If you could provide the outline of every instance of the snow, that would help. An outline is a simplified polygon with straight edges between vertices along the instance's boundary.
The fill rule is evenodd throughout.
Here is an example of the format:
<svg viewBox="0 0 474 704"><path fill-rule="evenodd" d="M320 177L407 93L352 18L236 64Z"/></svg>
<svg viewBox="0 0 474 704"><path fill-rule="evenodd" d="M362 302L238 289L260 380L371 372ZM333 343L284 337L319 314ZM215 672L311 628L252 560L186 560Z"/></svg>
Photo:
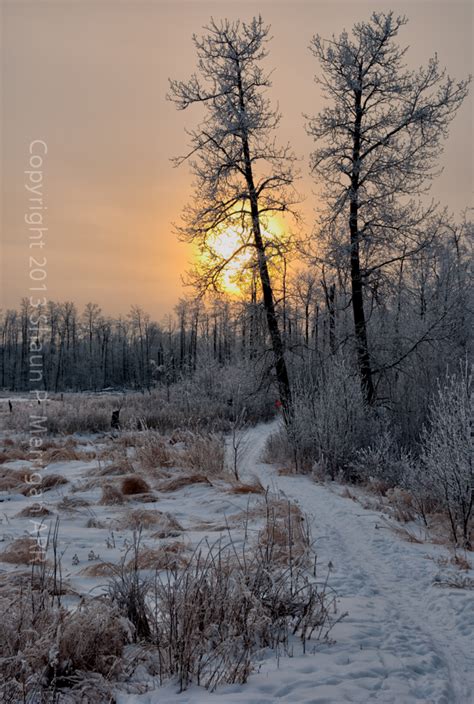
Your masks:
<svg viewBox="0 0 474 704"><path fill-rule="evenodd" d="M267 659L243 687L222 687L213 694L194 686L185 693L176 693L171 685L161 688L159 696L160 704L233 704L239 702L249 704L271 704L287 702L303 704L332 704L377 702L383 704L468 704L474 701L474 658L472 645L474 633L474 600L472 591L438 587L437 582L439 568L434 558L443 550L438 546L413 544L403 541L385 526L380 514L364 508L338 493L338 486L322 485L305 476L279 476L273 468L259 461L268 434L276 429L274 423L252 429L243 475L256 474L264 485L280 491L289 499L295 501L310 519L319 563L332 566L329 584L339 593L341 610L350 613L332 632L336 642L330 645L316 644L315 653L291 658L285 657ZM157 701L156 692L143 695L118 697L117 704L151 704Z"/></svg>
<svg viewBox="0 0 474 704"><path fill-rule="evenodd" d="M447 547L406 542L390 528L379 511L364 507L341 494L343 488L336 483L322 484L307 476L278 474L277 469L260 461L267 437L278 428L275 422L258 426L249 431L248 448L240 470L244 481L257 476L263 485L297 503L310 522L318 560L318 574L323 579L329 570L329 585L339 596L339 613L349 613L332 631L333 643L317 643L304 655L295 649L294 656L267 654L257 665L247 684L221 687L213 693L196 686L178 694L175 682L142 694L116 693L117 704L217 704L274 704L280 702L307 704L379 703L384 704L468 704L474 701L474 656L472 652L474 629L474 591L441 586L439 558L447 555ZM124 509L120 506L99 506L100 488L86 488L85 480L94 464L94 460L53 463L44 472L64 474L70 481L46 494L51 509L75 487L74 497L88 499L91 505L62 514L60 537L67 550L63 559L63 575L77 594L98 593L107 579L87 577L80 572L90 563L90 551L104 560L118 562L131 538L131 531L113 528ZM200 484L157 496L155 504L129 504L127 508L156 509L171 513L185 529L183 537L190 550L207 535L212 540L220 536L216 527L228 524L237 531L242 529L235 517L259 496L230 495L217 481L211 486ZM21 495L11 495L1 504L3 540L7 541L29 529L29 519L13 517L31 500ZM84 528L91 516L104 524L104 528ZM0 563L0 573L25 569ZM28 466L28 462L11 462L9 466ZM154 684L149 677L142 685L150 688ZM79 563L70 560L76 553Z"/></svg>

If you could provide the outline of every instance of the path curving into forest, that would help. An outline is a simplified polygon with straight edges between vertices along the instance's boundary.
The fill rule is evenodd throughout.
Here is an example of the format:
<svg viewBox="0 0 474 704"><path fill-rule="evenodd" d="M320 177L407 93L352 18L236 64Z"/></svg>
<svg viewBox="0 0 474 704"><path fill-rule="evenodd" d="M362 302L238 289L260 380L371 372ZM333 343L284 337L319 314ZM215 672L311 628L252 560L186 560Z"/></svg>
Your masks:
<svg viewBox="0 0 474 704"><path fill-rule="evenodd" d="M440 569L434 558L443 554L443 548L406 542L390 529L379 512L365 509L358 503L340 495L341 486L335 483L320 484L302 475L281 476L275 467L262 463L261 459L268 437L279 428L276 421L251 429L248 436L249 444L240 469L243 482L256 475L265 487L298 504L310 523L321 577L325 577L331 562L329 584L338 593L339 611L349 613L332 631L333 643L315 643L305 655L266 658L260 662L246 684L223 686L213 693L195 685L179 695L173 683L143 695L118 696L116 704L304 704L474 704L474 698L474 595L473 591L435 586Z"/></svg>
<svg viewBox="0 0 474 704"><path fill-rule="evenodd" d="M349 610L349 616L335 631L334 657L340 665L315 680L311 702L380 702L398 704L426 703L433 704L471 704L474 700L474 596L473 591L438 587L435 580L439 570L430 546L408 543L388 528L380 513L362 508L359 504L339 494L340 487L331 483L322 485L305 476L280 476L273 467L261 463L261 456L268 436L277 429L277 423L272 423L252 429L250 446L245 461L244 475L256 474L264 484L298 504L309 520L320 565L332 563L330 582L340 596L342 610Z"/></svg>

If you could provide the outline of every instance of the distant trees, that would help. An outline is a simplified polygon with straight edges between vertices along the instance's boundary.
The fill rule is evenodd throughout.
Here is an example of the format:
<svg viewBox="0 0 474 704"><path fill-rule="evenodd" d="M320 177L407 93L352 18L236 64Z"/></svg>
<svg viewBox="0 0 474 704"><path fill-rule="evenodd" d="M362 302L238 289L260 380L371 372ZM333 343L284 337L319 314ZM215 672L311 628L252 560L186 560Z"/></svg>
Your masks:
<svg viewBox="0 0 474 704"><path fill-rule="evenodd" d="M262 306L253 302L232 303L223 296L216 296L206 302L183 298L176 307L175 316L171 315L161 324L152 320L149 314L137 306L133 306L127 315L115 318L105 315L97 304L88 303L80 313L71 302L60 303L51 301L40 310L34 309L23 299L18 310L0 311L0 388L16 391L32 389L30 374L30 355L35 355L35 368L41 369L41 382L33 388L44 388L52 391L77 390L97 391L109 386L148 390L157 384L165 384L168 388L178 380L192 376L204 366L224 366L264 357L267 344ZM33 325L37 319L40 325Z"/></svg>
<svg viewBox="0 0 474 704"><path fill-rule="evenodd" d="M419 253L431 238L424 225L431 217L430 230L433 226L434 214L433 205L424 206L413 197L428 190L429 182L435 173L448 127L467 93L468 81L454 82L440 67L436 56L417 71L408 70L404 64L405 51L394 42L407 19L388 13L374 13L369 21L355 24L351 36L346 32L327 41L316 35L310 47L322 70L315 78L330 104L315 117L308 120L308 133L318 142L312 157L312 171L324 185L325 213L321 220L320 227L332 236L338 257L347 261L350 273L351 299L359 368L366 397L370 403L375 395L365 299L368 290L379 285L381 272Z"/></svg>
<svg viewBox="0 0 474 704"><path fill-rule="evenodd" d="M194 74L188 82L171 81L169 97L181 111L198 104L204 111L204 118L198 128L190 132L191 144L188 155L176 160L178 164L189 159L195 179L195 199L183 214L184 224L179 230L185 239L196 244L202 255L195 274L195 284L202 290L218 286L223 271L247 253L258 274L281 402L287 415L291 413L291 389L269 266L269 261L279 253L279 245L275 233L269 238L265 232L275 214L289 211L295 200L293 167L295 159L288 146L276 147L274 134L281 117L265 95L271 84L269 76L262 67L270 31L259 16L248 23L211 20L203 38L193 37L198 59L198 75ZM220 239L234 244L224 253L216 244Z"/></svg>

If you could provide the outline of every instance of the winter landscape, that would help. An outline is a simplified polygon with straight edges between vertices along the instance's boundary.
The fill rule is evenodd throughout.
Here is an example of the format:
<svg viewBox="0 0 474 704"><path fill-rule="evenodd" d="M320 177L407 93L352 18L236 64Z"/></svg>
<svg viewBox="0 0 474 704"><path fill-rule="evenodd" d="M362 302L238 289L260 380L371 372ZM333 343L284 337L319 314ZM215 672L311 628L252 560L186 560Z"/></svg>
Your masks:
<svg viewBox="0 0 474 704"><path fill-rule="evenodd" d="M110 3L3 3L6 43L5 91L20 111L21 90L36 47L42 47L64 92L77 91L75 126L63 139L62 100L43 77L38 81L53 103L37 110L41 131L7 113L5 164L13 165L20 145L27 148L20 192L5 190L4 298L0 318L0 699L4 704L346 704L469 704L474 701L473 340L471 165L466 129L472 114L468 55L460 28L473 19L471 5L441 3L424 39L415 2L413 33L410 15L354 2L349 19L327 5L294 3L302 12L290 29L291 3L256 8L200 3L117 3L116 25L109 29ZM143 58L156 68L153 7L168 76L152 89L163 113L159 146L142 143L129 81L141 74ZM154 174L169 234L146 250L139 218L135 235L124 211L138 208L133 182L145 178L147 155L172 161ZM119 133L124 152L136 150L139 177L115 163L81 170L86 135L96 135L98 164ZM88 121L101 92L113 99L113 122ZM286 123L280 67L294 114ZM112 206L108 182L128 198ZM147 287L163 277L162 293L150 296ZM123 74L114 64L114 52L126 63ZM441 24L447 12L452 13L451 32ZM177 37L183 48L179 58L171 48ZM438 58L437 40L451 52Z"/></svg>

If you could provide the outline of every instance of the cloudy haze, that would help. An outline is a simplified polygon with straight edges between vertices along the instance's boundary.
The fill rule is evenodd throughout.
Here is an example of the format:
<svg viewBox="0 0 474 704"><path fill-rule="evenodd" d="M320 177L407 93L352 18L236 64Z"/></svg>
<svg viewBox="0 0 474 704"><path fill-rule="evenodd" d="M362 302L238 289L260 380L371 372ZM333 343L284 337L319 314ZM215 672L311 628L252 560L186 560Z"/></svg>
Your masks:
<svg viewBox="0 0 474 704"><path fill-rule="evenodd" d="M468 2L282 2L106 2L3 2L3 203L2 226L3 254L3 307L16 307L20 298L28 293L28 233L23 220L28 200L24 185L31 140L43 140L49 148L43 166L47 243L43 252L48 258L48 296L53 299L97 302L109 313L125 312L135 302L157 317L171 310L183 290L180 278L191 256L191 250L178 242L171 227L191 193L187 168L173 169L169 160L186 149L185 126L193 126L196 115L177 112L165 99L168 77L187 78L194 68L195 60L191 38L210 17L248 18L259 13L273 26L268 66L275 68L272 93L283 113L280 135L303 158L300 191L306 198L302 208L309 231L315 202L313 184L308 175L308 155L312 145L304 130L302 113L315 113L322 106L312 79L318 67L307 49L312 33L328 36L369 17L373 10L392 10L411 19L400 35L400 43L412 45L406 60L414 69L437 51L441 62L456 79L472 72L472 4ZM433 186L433 194L458 215L469 203L472 192L472 97L468 98L453 123L443 159L444 173Z"/></svg>

